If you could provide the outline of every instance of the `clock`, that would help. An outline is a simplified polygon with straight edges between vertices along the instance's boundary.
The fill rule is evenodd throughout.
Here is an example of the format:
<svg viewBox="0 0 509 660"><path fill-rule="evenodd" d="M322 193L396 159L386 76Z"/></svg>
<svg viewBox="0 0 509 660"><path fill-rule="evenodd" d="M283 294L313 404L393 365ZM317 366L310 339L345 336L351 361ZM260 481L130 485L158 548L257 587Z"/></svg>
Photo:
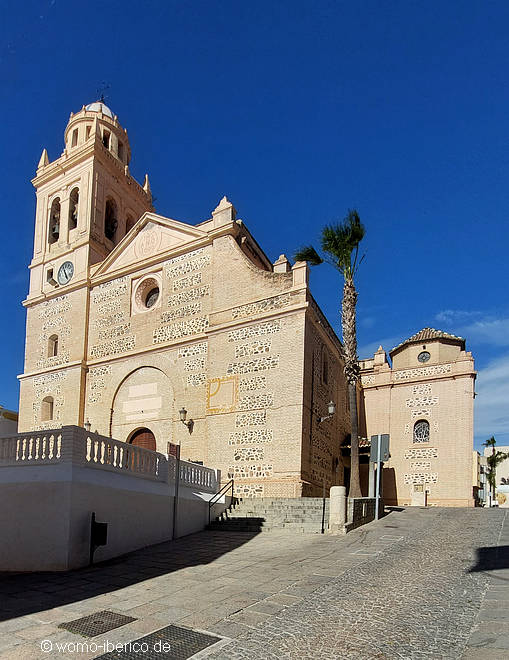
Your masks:
<svg viewBox="0 0 509 660"><path fill-rule="evenodd" d="M72 262L66 261L61 265L59 269L57 278L60 285L65 285L70 281L73 276L74 272L74 267Z"/></svg>
<svg viewBox="0 0 509 660"><path fill-rule="evenodd" d="M428 361L430 358L430 353L427 351L421 351L423 352L419 353L418 358L419 362L423 363Z"/></svg>

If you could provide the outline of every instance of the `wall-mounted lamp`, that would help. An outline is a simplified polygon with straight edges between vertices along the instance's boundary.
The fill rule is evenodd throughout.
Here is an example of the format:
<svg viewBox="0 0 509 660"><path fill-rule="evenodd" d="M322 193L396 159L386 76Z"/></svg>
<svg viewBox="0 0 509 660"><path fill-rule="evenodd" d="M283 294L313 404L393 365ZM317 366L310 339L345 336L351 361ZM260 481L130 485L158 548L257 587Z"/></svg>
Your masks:
<svg viewBox="0 0 509 660"><path fill-rule="evenodd" d="M336 404L332 401L330 401L328 405L328 413L330 413L326 416L321 417L318 419L318 423L320 423L326 420L331 418L335 413L336 409Z"/></svg>
<svg viewBox="0 0 509 660"><path fill-rule="evenodd" d="M187 420L187 410L183 407L179 410L179 414L180 420L181 422L188 427L190 434L192 431L193 426L195 422L191 419Z"/></svg>
<svg viewBox="0 0 509 660"><path fill-rule="evenodd" d="M89 433L91 429L91 424L88 418L84 425L85 430Z"/></svg>

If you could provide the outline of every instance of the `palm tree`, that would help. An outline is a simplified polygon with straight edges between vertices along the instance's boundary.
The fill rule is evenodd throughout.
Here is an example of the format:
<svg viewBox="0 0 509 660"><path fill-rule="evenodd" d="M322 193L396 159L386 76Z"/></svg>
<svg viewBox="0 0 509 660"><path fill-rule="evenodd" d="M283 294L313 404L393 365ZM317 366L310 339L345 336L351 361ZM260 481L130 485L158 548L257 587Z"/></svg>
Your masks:
<svg viewBox="0 0 509 660"><path fill-rule="evenodd" d="M492 502L496 496L496 469L498 465L509 457L509 453L495 450L496 440L494 436L492 436L484 442L483 446L492 448L492 454L487 457L487 463L489 468L488 479L492 496Z"/></svg>
<svg viewBox="0 0 509 660"><path fill-rule="evenodd" d="M348 384L351 424L351 464L349 497L361 497L359 469L358 419L357 414L357 384L360 372L357 355L356 318L356 306L358 295L354 282L354 277L363 258L359 258L359 245L365 234L365 229L356 210L349 210L342 223L324 226L321 233L321 249L324 254L323 259L313 246L302 247L294 256L296 261L306 261L313 265L319 265L325 261L338 270L344 278L341 312L341 317L345 364L344 371Z"/></svg>

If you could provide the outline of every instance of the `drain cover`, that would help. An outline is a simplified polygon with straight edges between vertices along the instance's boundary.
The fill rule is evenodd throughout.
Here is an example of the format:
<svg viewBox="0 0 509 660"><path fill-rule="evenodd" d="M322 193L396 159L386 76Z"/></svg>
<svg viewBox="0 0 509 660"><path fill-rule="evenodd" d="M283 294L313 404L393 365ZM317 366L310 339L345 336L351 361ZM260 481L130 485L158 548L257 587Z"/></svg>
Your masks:
<svg viewBox="0 0 509 660"><path fill-rule="evenodd" d="M103 611L68 622L61 624L57 627L62 628L74 633L89 637L93 637L119 627L136 620L136 618L108 611Z"/></svg>
<svg viewBox="0 0 509 660"><path fill-rule="evenodd" d="M174 625L170 625L141 638L125 644L123 650L110 652L96 658L96 660L140 660L141 657L145 660L186 660L198 652L220 641L221 638Z"/></svg>

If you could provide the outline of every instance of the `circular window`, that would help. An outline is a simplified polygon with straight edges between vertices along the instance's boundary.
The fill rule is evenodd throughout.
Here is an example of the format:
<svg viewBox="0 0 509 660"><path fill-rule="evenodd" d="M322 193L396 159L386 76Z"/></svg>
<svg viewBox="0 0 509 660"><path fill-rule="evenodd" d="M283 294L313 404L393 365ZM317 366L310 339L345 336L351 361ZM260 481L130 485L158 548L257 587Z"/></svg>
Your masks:
<svg viewBox="0 0 509 660"><path fill-rule="evenodd" d="M141 280L136 287L133 296L133 309L134 313L143 313L161 306L161 283L159 277L156 275L151 275Z"/></svg>
<svg viewBox="0 0 509 660"><path fill-rule="evenodd" d="M422 363L427 362L430 358L430 353L427 351L422 351L418 356L418 361Z"/></svg>
<svg viewBox="0 0 509 660"><path fill-rule="evenodd" d="M146 308L151 308L157 301L159 297L159 289L158 287L154 287L148 291L147 295L146 295L144 303Z"/></svg>

